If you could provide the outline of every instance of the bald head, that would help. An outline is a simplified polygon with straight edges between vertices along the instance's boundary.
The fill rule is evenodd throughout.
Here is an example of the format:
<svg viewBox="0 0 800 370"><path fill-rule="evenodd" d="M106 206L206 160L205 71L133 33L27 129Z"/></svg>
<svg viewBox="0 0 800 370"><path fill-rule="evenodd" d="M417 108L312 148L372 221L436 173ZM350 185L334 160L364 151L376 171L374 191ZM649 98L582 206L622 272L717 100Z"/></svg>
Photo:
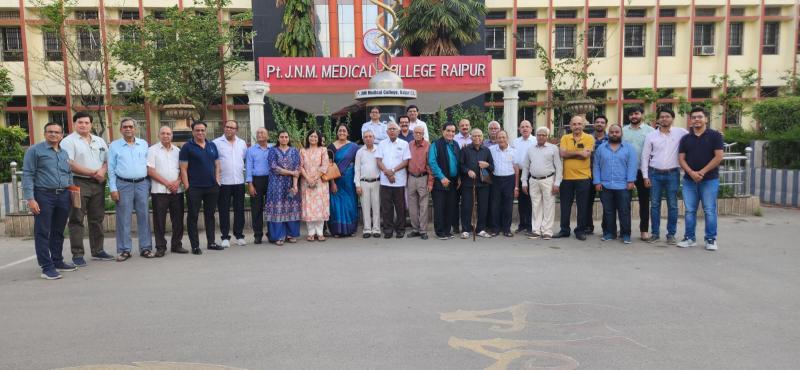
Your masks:
<svg viewBox="0 0 800 370"><path fill-rule="evenodd" d="M162 126L159 130L159 140L162 145L166 147L170 145L173 138L173 130L168 126Z"/></svg>
<svg viewBox="0 0 800 370"><path fill-rule="evenodd" d="M526 139L531 135L532 130L532 126L531 122L527 120L524 120L520 122L519 127L519 131L522 137Z"/></svg>

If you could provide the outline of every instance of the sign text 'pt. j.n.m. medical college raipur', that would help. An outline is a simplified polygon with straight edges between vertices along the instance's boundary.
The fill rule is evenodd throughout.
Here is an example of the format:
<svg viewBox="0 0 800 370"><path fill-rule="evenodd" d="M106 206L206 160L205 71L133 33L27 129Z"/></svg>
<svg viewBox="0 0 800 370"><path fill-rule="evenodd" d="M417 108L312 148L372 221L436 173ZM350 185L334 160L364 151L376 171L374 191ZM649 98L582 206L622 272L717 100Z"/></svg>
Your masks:
<svg viewBox="0 0 800 370"><path fill-rule="evenodd" d="M335 85L341 88L366 88L368 82L377 72L377 66L374 58L259 58L259 76L260 80L270 83L273 89L284 87L318 87ZM462 86L489 85L491 81L491 58L487 56L459 56L455 57L397 57L392 59L394 71L404 80L404 86L414 88L428 86L438 86L447 85L451 87Z"/></svg>

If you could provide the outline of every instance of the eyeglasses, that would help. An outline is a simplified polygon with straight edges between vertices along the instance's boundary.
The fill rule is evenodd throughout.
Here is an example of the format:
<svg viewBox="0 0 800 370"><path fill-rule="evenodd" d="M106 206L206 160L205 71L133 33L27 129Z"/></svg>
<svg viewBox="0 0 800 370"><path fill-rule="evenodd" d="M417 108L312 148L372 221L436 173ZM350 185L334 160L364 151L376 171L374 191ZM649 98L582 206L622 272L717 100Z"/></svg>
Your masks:
<svg viewBox="0 0 800 370"><path fill-rule="evenodd" d="M225 126L225 129L229 129L236 130L237 128L238 127Z"/></svg>
<svg viewBox="0 0 800 370"><path fill-rule="evenodd" d="M47 131L44 133L51 135L60 135L63 133L60 131Z"/></svg>
<svg viewBox="0 0 800 370"><path fill-rule="evenodd" d="M704 118L704 116L702 115L694 115L690 117L691 119L695 120L699 120Z"/></svg>
<svg viewBox="0 0 800 370"><path fill-rule="evenodd" d="M122 129L132 129L135 127L132 125L124 125L126 126L121 126Z"/></svg>

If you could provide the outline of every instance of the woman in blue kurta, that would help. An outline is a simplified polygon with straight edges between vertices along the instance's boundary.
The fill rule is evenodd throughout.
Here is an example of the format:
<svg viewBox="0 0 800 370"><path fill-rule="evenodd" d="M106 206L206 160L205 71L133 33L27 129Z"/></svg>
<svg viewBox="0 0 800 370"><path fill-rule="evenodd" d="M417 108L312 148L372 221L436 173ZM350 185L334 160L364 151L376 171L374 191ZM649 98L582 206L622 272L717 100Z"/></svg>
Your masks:
<svg viewBox="0 0 800 370"><path fill-rule="evenodd" d="M278 133L278 144L270 149L268 156L268 162L271 170L266 197L264 216L269 228L269 241L282 246L285 240L293 244L300 233L301 201L298 191L298 179L300 172L300 156L298 150L290 146L288 132L283 130Z"/></svg>
<svg viewBox="0 0 800 370"><path fill-rule="evenodd" d="M328 150L333 153L333 160L343 176L331 182L330 217L328 223L330 232L334 237L349 236L353 235L356 231L358 223L358 214L357 201L354 180L354 163L356 154L360 147L356 144L348 141L349 134L347 126L339 125L336 130L337 140L328 146Z"/></svg>

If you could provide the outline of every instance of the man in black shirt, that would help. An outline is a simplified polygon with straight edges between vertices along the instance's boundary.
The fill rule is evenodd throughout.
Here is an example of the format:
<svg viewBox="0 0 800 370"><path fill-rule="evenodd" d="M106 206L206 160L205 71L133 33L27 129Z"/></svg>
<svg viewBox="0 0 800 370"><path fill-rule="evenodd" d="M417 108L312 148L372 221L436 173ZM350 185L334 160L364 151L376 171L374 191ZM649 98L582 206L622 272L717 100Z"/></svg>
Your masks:
<svg viewBox="0 0 800 370"><path fill-rule="evenodd" d="M472 129L471 134L471 143L464 146L460 153L460 164L462 199L461 205L462 239L467 239L472 231L479 236L484 237L492 237L486 229L489 208L490 176L494 169L492 156L490 150L483 145L483 132L479 129ZM472 214L474 202L477 202L476 223L474 231L472 225Z"/></svg>

